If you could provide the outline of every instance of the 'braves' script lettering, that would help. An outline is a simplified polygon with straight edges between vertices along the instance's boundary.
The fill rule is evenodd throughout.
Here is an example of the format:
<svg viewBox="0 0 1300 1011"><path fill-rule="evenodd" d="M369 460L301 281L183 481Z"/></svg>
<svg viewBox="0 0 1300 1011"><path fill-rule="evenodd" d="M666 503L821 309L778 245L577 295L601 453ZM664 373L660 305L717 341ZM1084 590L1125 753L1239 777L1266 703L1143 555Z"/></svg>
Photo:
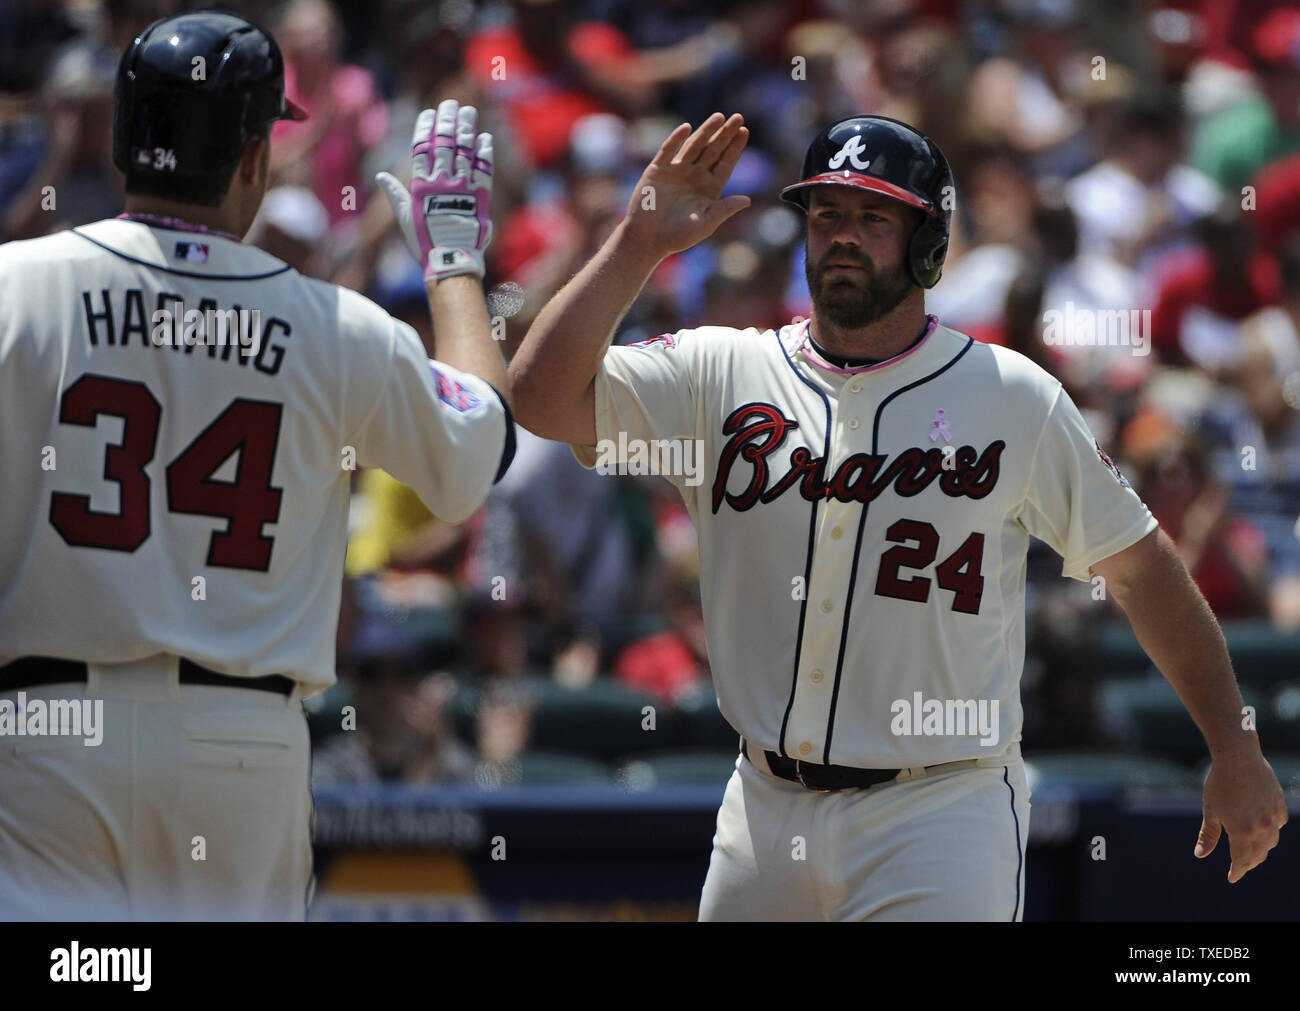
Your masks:
<svg viewBox="0 0 1300 1011"><path fill-rule="evenodd" d="M769 485L769 458L799 423L785 417L775 405L751 402L734 410L724 422L723 433L730 437L723 446L713 487L712 506L716 514L724 501L737 511L746 511L758 503L769 503L797 484L799 494L809 502L829 498L844 502L874 502L891 484L898 496L915 497L938 479L938 488L949 497L979 499L989 494L997 483L1004 440L995 440L981 453L967 444L956 449L945 468L945 453L938 448L909 448L892 457L881 454L856 453L847 458L828 477L825 457L815 457L807 447L799 446L789 453L789 469ZM731 474L737 466L750 468L748 485L739 494L726 491Z"/></svg>

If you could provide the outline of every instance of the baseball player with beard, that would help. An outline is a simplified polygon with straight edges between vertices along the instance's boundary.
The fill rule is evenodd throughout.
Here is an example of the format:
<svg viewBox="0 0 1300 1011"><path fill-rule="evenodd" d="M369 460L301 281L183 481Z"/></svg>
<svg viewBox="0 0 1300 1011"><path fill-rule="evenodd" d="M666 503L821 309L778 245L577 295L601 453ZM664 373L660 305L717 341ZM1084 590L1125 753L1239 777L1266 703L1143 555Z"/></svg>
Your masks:
<svg viewBox="0 0 1300 1011"><path fill-rule="evenodd" d="M48 237L0 246L0 473L7 475L0 513L0 919L302 919L311 875L309 744L301 700L331 685L352 471L358 466L380 466L413 488L442 519L458 523L479 507L514 451L504 364L492 338L481 286L491 193L492 137L476 132L476 110L449 101L420 115L414 134L411 192L387 175L380 180L425 274L440 361L431 361L415 332L355 292L305 277L242 240L266 191L271 123L306 115L284 98L282 57L272 37L242 18L208 12L168 18L145 29L123 54L115 94L114 161L126 175L126 214ZM101 708L96 742L65 720L60 733L33 716L81 701ZM233 327L224 334L215 314L231 311Z"/></svg>
<svg viewBox="0 0 1300 1011"><path fill-rule="evenodd" d="M1155 520L1095 441L1059 382L1016 352L976 342L925 313L924 291L940 277L949 231L954 181L938 147L907 125L881 117L855 117L830 126L811 143L801 178L781 195L805 211L812 318L771 332L701 325L631 347L609 346L620 319L660 261L705 239L749 200L720 194L747 140L742 118L715 114L695 130L683 123L669 136L639 181L625 217L602 249L537 317L510 366L519 422L540 435L569 442L587 466L611 453L698 441L707 469L702 485L671 474L697 525L709 650L720 710L741 736L741 752L721 805L700 919L899 920L1019 920L1023 913L1028 791L1019 750L1027 547L1032 534L1059 552L1068 578L1100 576L1203 732L1213 758L1195 854L1204 857L1228 832L1233 882L1264 860L1287 818L1281 791L1253 730L1242 730L1242 703L1218 625Z"/></svg>

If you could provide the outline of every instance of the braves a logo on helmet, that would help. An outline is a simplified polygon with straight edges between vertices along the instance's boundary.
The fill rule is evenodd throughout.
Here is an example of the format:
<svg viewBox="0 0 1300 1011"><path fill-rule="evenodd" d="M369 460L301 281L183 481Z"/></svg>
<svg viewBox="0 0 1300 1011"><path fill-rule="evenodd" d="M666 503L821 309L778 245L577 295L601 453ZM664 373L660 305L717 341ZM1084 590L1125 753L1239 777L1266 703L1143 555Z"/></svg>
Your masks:
<svg viewBox="0 0 1300 1011"><path fill-rule="evenodd" d="M453 409L462 412L466 412L478 406L481 402L478 396L455 380L448 377L430 364L431 371L435 379L439 399Z"/></svg>
<svg viewBox="0 0 1300 1011"><path fill-rule="evenodd" d="M870 166L870 159L863 159L858 156L865 152L865 147L860 135L853 134L844 144L838 152L829 159L828 167L833 170L838 170L847 160L852 166L860 171L864 171Z"/></svg>

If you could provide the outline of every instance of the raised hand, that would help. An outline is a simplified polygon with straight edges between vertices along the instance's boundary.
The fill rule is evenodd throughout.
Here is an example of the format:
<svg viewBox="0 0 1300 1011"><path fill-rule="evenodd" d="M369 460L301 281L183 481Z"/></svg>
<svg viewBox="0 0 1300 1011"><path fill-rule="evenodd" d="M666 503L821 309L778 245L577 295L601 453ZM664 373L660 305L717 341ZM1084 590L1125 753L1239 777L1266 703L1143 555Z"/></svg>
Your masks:
<svg viewBox="0 0 1300 1011"><path fill-rule="evenodd" d="M669 135L641 177L629 203L625 229L629 238L660 257L684 250L708 238L725 220L751 204L748 196L738 195L720 198L724 188L746 144L749 133L738 113L725 120L721 113L715 113L692 132L689 124L681 124Z"/></svg>
<svg viewBox="0 0 1300 1011"><path fill-rule="evenodd" d="M488 133L477 133L477 110L472 106L461 107L454 99L441 102L436 113L431 108L420 112L414 132L412 151L412 178L410 191L388 172L380 173L375 177L391 203L409 248L421 263L427 281L468 274L483 278L484 253L493 232L490 218L493 163L492 136Z"/></svg>

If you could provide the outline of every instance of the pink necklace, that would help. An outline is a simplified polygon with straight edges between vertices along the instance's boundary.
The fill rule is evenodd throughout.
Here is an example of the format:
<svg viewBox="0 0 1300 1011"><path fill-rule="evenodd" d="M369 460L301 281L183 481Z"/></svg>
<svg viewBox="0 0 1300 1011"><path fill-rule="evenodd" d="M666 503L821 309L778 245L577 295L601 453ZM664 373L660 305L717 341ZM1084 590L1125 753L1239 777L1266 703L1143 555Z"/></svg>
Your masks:
<svg viewBox="0 0 1300 1011"><path fill-rule="evenodd" d="M117 220L127 220L165 228L211 235L231 240L237 242L243 242L238 236L227 232L171 217L140 213L124 213L117 215Z"/></svg>

